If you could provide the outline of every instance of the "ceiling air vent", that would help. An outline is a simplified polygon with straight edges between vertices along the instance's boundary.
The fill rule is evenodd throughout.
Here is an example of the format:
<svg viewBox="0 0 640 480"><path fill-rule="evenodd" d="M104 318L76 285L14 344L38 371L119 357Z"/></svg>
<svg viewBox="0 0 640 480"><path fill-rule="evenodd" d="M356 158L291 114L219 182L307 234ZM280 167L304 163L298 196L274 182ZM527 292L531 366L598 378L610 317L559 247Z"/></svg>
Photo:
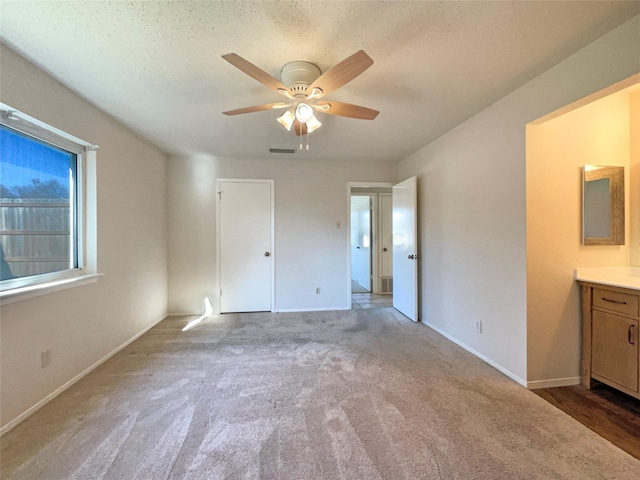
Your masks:
<svg viewBox="0 0 640 480"><path fill-rule="evenodd" d="M292 149L272 148L271 148L269 149L270 153L289 154L294 154L296 150Z"/></svg>

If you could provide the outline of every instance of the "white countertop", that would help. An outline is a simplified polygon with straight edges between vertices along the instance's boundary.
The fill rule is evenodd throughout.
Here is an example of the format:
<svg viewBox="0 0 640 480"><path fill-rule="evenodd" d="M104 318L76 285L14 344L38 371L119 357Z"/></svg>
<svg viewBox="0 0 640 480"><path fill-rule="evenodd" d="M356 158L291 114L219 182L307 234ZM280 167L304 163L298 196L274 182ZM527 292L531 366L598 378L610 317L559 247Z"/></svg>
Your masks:
<svg viewBox="0 0 640 480"><path fill-rule="evenodd" d="M630 267L583 267L575 268L574 273L574 279L582 281L632 289L640 291L640 267Z"/></svg>

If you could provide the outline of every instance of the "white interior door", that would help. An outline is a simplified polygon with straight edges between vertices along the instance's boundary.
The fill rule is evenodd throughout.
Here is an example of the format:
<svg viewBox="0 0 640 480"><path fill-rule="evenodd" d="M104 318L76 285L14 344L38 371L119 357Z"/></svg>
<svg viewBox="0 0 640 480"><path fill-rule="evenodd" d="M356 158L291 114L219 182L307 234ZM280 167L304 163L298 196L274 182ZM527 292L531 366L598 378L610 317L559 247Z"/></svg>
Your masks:
<svg viewBox="0 0 640 480"><path fill-rule="evenodd" d="M393 306L413 321L418 321L418 257L417 234L417 181L415 176L393 186L392 198L393 252L393 279L394 285Z"/></svg>
<svg viewBox="0 0 640 480"><path fill-rule="evenodd" d="M220 181L219 186L219 223L220 307L221 313L236 312L272 311L272 191L273 185L271 181L255 182Z"/></svg>

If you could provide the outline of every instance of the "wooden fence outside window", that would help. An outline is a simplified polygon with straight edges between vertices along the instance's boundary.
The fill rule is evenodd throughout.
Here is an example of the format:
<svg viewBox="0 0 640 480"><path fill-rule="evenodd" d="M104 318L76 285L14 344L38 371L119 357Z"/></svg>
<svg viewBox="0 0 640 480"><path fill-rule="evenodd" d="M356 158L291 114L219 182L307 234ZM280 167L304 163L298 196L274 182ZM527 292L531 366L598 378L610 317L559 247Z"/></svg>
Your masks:
<svg viewBox="0 0 640 480"><path fill-rule="evenodd" d="M70 269L71 244L71 228L70 205L68 199L54 198L50 199L2 198L0 202L0 240L4 252L5 260L8 264L13 277L22 277Z"/></svg>

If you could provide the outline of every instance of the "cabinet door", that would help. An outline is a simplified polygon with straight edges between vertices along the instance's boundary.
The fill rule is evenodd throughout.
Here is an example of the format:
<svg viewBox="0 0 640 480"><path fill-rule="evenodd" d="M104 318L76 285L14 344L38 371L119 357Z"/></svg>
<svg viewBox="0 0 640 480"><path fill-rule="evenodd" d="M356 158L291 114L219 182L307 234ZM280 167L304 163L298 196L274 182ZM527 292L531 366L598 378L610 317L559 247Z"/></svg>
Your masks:
<svg viewBox="0 0 640 480"><path fill-rule="evenodd" d="M594 310L592 316L592 373L603 377L634 391L638 391L638 321Z"/></svg>

